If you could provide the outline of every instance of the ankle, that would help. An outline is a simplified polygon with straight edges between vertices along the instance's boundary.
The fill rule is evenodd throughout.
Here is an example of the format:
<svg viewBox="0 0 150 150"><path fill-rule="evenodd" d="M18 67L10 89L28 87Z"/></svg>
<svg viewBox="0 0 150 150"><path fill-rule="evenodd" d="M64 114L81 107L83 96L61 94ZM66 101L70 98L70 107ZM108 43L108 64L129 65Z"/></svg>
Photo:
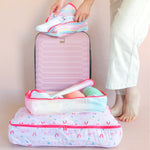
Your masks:
<svg viewBox="0 0 150 150"><path fill-rule="evenodd" d="M123 101L125 97L124 95L120 95L116 94L115 104L123 105Z"/></svg>
<svg viewBox="0 0 150 150"><path fill-rule="evenodd" d="M119 101L123 100L125 97L125 95L122 95L116 94L116 100Z"/></svg>
<svg viewBox="0 0 150 150"><path fill-rule="evenodd" d="M126 95L138 95L139 93L139 91L137 87L129 87L131 88L126 88Z"/></svg>

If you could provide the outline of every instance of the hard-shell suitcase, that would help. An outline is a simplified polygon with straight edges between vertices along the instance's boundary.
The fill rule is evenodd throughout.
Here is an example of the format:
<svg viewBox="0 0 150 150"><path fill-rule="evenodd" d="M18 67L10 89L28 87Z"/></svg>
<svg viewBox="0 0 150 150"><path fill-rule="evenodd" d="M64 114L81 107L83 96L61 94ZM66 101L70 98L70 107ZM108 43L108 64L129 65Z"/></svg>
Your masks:
<svg viewBox="0 0 150 150"><path fill-rule="evenodd" d="M80 32L61 38L57 38L46 35L42 33L39 34L36 39L35 46L35 73L36 89L40 90L51 91L58 91L68 87L83 80L87 79L91 77L91 49L90 40L88 34L84 32Z"/></svg>

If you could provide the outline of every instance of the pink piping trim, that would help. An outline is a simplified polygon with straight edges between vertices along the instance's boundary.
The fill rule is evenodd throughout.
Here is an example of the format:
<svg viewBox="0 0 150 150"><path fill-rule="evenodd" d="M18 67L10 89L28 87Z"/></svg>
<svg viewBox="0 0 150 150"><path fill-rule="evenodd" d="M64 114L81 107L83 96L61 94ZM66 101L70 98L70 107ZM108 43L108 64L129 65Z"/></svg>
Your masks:
<svg viewBox="0 0 150 150"><path fill-rule="evenodd" d="M31 127L46 128L93 128L108 129L117 128L121 128L121 125L107 126L92 126L94 125L88 126L80 126L66 125L37 125L23 124L12 124L10 120L9 123L9 124L13 126L26 127Z"/></svg>
<svg viewBox="0 0 150 150"><path fill-rule="evenodd" d="M55 99L52 98L52 99L51 98L30 98L30 97L28 97L28 95L26 96L27 99L31 99L31 100L57 100L60 99L60 100L70 100L70 99L78 99L78 98L84 98L84 97L76 97L76 98L55 98ZM102 96L87 96L87 97L85 97L85 98L96 98L96 97L99 98L99 97L104 97L108 95L104 93L103 91L100 92L104 93L105 95L102 95ZM100 90L99 90L100 91Z"/></svg>
<svg viewBox="0 0 150 150"><path fill-rule="evenodd" d="M27 97L31 98L31 94L35 91L40 93L47 92L44 90L39 90L35 89L30 92L29 91L24 95Z"/></svg>
<svg viewBox="0 0 150 150"><path fill-rule="evenodd" d="M49 16L46 20L47 23L48 21L50 17Z"/></svg>
<svg viewBox="0 0 150 150"><path fill-rule="evenodd" d="M72 6L77 10L76 6L73 4L71 3L67 3Z"/></svg>
<svg viewBox="0 0 150 150"><path fill-rule="evenodd" d="M31 95L33 91L41 92L41 93L46 91L43 90L35 90L37 89L33 90L29 93L29 90L25 95L27 99L36 100L59 100L57 99L63 100L61 99L65 100L69 99L67 100L73 99L82 98L84 97L70 98L58 98L54 99L48 98L31 98ZM99 96L88 96L85 98L95 98L98 97L96 98L103 97L107 96L107 94L100 90L99 89L100 92L104 94L105 95ZM76 84L75 85L79 84L85 81L89 80L93 82L93 83L92 87L93 85L94 87L95 83L94 81L90 79L86 79L86 80L80 82Z"/></svg>
<svg viewBox="0 0 150 150"><path fill-rule="evenodd" d="M72 98L57 98L53 99L49 98L31 98L27 97L28 99L35 100L59 100L57 99L62 100L68 100L73 99L84 98L84 97L80 97ZM103 95L101 96L89 96L85 97L85 98L96 98L97 97L98 98L107 96L108 95ZM101 90L101 92L102 92L102 91Z"/></svg>

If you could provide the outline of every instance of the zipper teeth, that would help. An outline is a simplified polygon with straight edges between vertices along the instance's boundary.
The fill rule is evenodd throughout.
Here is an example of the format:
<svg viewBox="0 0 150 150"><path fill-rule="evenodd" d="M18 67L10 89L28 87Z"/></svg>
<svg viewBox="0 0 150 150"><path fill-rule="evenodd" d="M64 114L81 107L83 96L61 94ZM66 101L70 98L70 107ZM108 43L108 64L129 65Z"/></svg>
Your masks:
<svg viewBox="0 0 150 150"><path fill-rule="evenodd" d="M35 125L21 124L12 124L10 120L9 124L13 126L26 127L30 127L45 128L93 128L106 129L117 128L121 128L121 125L106 126L93 126L95 125L87 126L80 126L66 125Z"/></svg>

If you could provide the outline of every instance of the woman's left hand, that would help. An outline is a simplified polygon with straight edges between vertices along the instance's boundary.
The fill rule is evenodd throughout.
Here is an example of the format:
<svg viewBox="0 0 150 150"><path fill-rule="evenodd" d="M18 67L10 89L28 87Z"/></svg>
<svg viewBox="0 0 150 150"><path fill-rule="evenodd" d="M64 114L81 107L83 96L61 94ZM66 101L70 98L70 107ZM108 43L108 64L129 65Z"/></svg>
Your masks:
<svg viewBox="0 0 150 150"><path fill-rule="evenodd" d="M90 13L90 9L91 7L90 3L89 3L85 1L80 5L80 6L77 11L75 15L75 21L77 22L81 22L87 19Z"/></svg>

